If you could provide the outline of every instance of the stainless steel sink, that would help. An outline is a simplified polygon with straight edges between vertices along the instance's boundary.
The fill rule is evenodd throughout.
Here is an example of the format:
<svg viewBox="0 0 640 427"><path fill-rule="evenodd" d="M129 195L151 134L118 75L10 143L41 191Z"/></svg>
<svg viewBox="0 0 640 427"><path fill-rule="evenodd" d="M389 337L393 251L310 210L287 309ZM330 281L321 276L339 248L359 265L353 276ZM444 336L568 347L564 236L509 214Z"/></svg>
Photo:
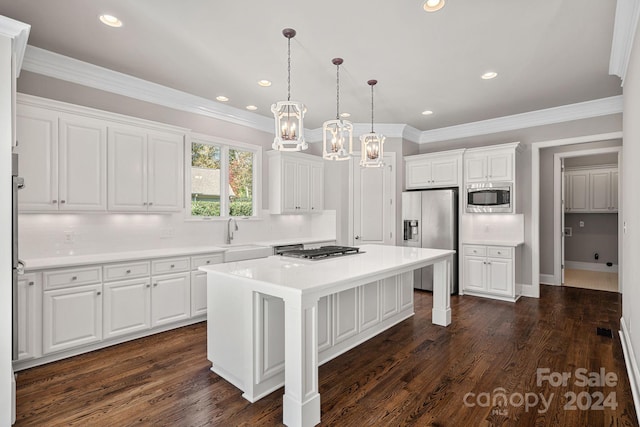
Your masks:
<svg viewBox="0 0 640 427"><path fill-rule="evenodd" d="M273 255L273 250L271 247L252 244L232 244L230 245L219 245L219 247L227 249L224 253L224 262L228 262L246 260L267 257Z"/></svg>

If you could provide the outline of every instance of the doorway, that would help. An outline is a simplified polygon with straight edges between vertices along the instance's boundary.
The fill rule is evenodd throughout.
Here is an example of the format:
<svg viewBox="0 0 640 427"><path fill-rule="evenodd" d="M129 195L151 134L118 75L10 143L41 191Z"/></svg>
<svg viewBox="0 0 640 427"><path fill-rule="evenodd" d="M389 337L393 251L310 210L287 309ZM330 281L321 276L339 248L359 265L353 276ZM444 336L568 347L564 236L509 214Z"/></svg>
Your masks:
<svg viewBox="0 0 640 427"><path fill-rule="evenodd" d="M621 290L618 273L620 240L619 236L620 224L618 212L620 204L618 196L619 182L619 170L621 146L559 153L554 154L554 186L555 190L554 207L555 248L554 273L554 283L559 285L617 292Z"/></svg>

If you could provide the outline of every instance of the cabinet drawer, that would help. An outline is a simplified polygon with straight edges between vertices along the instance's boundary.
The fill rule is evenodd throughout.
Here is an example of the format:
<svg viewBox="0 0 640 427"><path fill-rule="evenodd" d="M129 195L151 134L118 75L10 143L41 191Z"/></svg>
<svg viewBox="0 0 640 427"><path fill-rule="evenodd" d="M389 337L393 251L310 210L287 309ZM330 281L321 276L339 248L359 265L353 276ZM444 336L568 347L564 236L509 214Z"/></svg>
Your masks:
<svg viewBox="0 0 640 427"><path fill-rule="evenodd" d="M104 268L104 280L109 281L142 277L150 275L150 263L148 262L141 262L118 264L106 265Z"/></svg>
<svg viewBox="0 0 640 427"><path fill-rule="evenodd" d="M185 257L186 258L175 258L156 260L152 260L152 274L160 274L177 272L188 271L190 268L190 262L189 258Z"/></svg>
<svg viewBox="0 0 640 427"><path fill-rule="evenodd" d="M464 248L464 255L477 256L486 256L487 252L487 248L483 246L473 246L465 245Z"/></svg>
<svg viewBox="0 0 640 427"><path fill-rule="evenodd" d="M223 262L223 253L215 253L211 254L191 257L191 269L195 270L196 269L201 266L211 265L221 263Z"/></svg>
<svg viewBox="0 0 640 427"><path fill-rule="evenodd" d="M97 266L82 268L47 271L43 273L44 290L89 284L98 283L102 282L101 267Z"/></svg>
<svg viewBox="0 0 640 427"><path fill-rule="evenodd" d="M488 247L487 249L487 253L488 257L499 258L512 258L512 248L510 247Z"/></svg>

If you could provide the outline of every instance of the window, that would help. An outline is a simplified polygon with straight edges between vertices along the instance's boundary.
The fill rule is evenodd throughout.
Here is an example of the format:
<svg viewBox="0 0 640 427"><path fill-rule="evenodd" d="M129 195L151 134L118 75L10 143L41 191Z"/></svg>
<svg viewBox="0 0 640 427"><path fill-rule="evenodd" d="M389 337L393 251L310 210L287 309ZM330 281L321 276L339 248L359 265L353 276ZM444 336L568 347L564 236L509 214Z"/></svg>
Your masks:
<svg viewBox="0 0 640 427"><path fill-rule="evenodd" d="M200 137L194 136L191 145L190 179L186 180L191 187L185 193L190 195L189 203L191 207L188 216L192 218L241 217L248 217L257 216L258 196L256 192L257 187L255 178L258 174L261 157L261 148L245 144L214 140L209 137Z"/></svg>

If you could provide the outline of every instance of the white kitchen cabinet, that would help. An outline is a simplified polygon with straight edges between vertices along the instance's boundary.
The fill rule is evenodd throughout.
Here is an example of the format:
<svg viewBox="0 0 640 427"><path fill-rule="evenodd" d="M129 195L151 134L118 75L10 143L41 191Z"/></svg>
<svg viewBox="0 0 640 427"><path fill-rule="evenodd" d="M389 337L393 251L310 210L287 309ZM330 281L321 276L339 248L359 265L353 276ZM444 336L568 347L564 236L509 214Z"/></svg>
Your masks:
<svg viewBox="0 0 640 427"><path fill-rule="evenodd" d="M120 336L151 328L151 297L150 280L148 276L143 278L107 283L103 284L104 294L104 339Z"/></svg>
<svg viewBox="0 0 640 427"><path fill-rule="evenodd" d="M42 314L41 301L41 285L38 279L38 275L32 273L19 276L18 285L18 305L17 309L18 319L18 360L31 359L40 355L40 344L42 340L41 319Z"/></svg>
<svg viewBox="0 0 640 427"><path fill-rule="evenodd" d="M190 282L190 272L180 273L156 276L152 276L151 309L151 325L154 327L187 319L190 317L191 300L190 293L191 289Z"/></svg>
<svg viewBox="0 0 640 427"><path fill-rule="evenodd" d="M191 257L191 317L204 316L207 312L207 283L206 272L197 270L199 267L209 265L218 264L223 262L223 254L208 254Z"/></svg>
<svg viewBox="0 0 640 427"><path fill-rule="evenodd" d="M589 187L589 175L588 171L571 171L565 173L565 178L567 181L567 187L566 206L565 208L566 212L589 212L589 198L590 194Z"/></svg>
<svg viewBox="0 0 640 427"><path fill-rule="evenodd" d="M16 119L16 133L18 145L16 150L19 154L19 172L25 181L25 187L20 191L19 208L21 212L30 211L57 210L58 204L58 116L56 112L30 106L18 105Z"/></svg>
<svg viewBox="0 0 640 427"><path fill-rule="evenodd" d="M324 195L324 167L322 159L312 155L274 151L269 151L269 201L270 212L274 214L297 214L310 213L323 210L324 205L323 201Z"/></svg>
<svg viewBox="0 0 640 427"><path fill-rule="evenodd" d="M478 148L466 150L464 154L465 164L464 174L466 183L497 182L514 180L514 170L516 150L518 143L512 144L504 144L495 146Z"/></svg>
<svg viewBox="0 0 640 427"><path fill-rule="evenodd" d="M567 169L565 172L565 213L616 213L618 210L618 168L607 165L597 167L584 167L573 169Z"/></svg>
<svg viewBox="0 0 640 427"><path fill-rule="evenodd" d="M454 150L439 153L425 154L405 157L405 173L406 189L415 189L441 187L454 187L460 185L462 166L462 155L465 150Z"/></svg>
<svg viewBox="0 0 640 427"><path fill-rule="evenodd" d="M43 353L47 354L93 343L98 342L102 339L102 284L93 284L52 290L43 292Z"/></svg>
<svg viewBox="0 0 640 427"><path fill-rule="evenodd" d="M516 249L512 247L502 246L463 245L463 294L483 296L510 301L516 301L520 295L519 287L516 283L515 264Z"/></svg>
<svg viewBox="0 0 640 427"><path fill-rule="evenodd" d="M167 134L151 133L142 128L110 126L108 130L108 162L109 166L108 181L108 206L111 211L163 212L178 211L182 206L183 170L183 136L175 134Z"/></svg>
<svg viewBox="0 0 640 427"><path fill-rule="evenodd" d="M17 118L20 160L20 172L25 178L25 189L21 192L20 205L22 211L106 211L106 125L101 121L31 106L20 105Z"/></svg>

